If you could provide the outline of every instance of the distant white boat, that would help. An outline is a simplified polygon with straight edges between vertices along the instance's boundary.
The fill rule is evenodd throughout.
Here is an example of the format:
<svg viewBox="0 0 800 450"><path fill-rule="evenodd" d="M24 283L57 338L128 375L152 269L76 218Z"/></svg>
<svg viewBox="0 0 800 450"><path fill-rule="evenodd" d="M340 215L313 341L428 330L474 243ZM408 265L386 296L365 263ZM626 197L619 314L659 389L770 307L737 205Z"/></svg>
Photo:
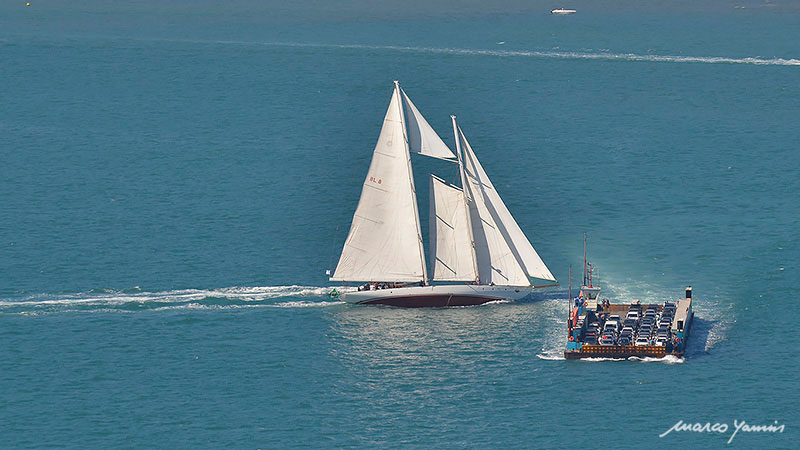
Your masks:
<svg viewBox="0 0 800 450"><path fill-rule="evenodd" d="M574 14L578 11L571 9L558 8L556 9L551 10L551 14L560 15Z"/></svg>

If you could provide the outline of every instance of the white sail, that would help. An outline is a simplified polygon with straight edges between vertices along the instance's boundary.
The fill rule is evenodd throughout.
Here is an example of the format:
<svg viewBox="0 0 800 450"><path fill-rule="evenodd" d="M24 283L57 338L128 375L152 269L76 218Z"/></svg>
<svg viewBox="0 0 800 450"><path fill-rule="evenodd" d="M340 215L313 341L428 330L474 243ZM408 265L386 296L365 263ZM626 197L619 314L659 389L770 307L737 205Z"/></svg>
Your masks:
<svg viewBox="0 0 800 450"><path fill-rule="evenodd" d="M494 188L477 159L463 132L459 129L459 135L464 156L463 160L467 192L469 196L469 203L474 243L479 274L480 284L489 284L519 286L531 286L525 270L516 256L510 241L506 239L504 231L501 227L500 219L494 211L488 191L493 191Z"/></svg>
<svg viewBox="0 0 800 450"><path fill-rule="evenodd" d="M369 170L363 185L361 196L340 258L331 281L422 281L427 279L415 196L408 149L406 143L399 87L396 86L387 111L378 141L375 148Z"/></svg>
<svg viewBox="0 0 800 450"><path fill-rule="evenodd" d="M443 159L452 159L456 158L453 153L442 140L403 91L403 97L406 108L408 120L409 140L409 151L436 158Z"/></svg>
<svg viewBox="0 0 800 450"><path fill-rule="evenodd" d="M469 230L468 211L463 191L458 188L431 174L430 197L430 238L431 264L433 264L433 272L432 281L477 281L473 249Z"/></svg>
<svg viewBox="0 0 800 450"><path fill-rule="evenodd" d="M470 166L481 183L481 189L482 197L500 232L517 260L524 270L528 277L536 278L544 280L555 281L555 278L546 266L507 208L469 146L462 132L462 140L471 155L474 164Z"/></svg>

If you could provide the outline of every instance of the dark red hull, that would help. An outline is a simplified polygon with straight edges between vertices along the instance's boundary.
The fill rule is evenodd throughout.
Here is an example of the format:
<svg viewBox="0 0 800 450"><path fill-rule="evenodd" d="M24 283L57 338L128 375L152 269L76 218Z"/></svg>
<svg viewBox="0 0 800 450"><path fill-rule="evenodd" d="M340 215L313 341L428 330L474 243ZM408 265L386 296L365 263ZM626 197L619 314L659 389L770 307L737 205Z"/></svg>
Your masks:
<svg viewBox="0 0 800 450"><path fill-rule="evenodd" d="M357 304L380 304L399 307L415 308L426 307L442 307L465 306L471 306L478 305L502 299L498 297L463 295L419 295L407 296L402 296L378 298L360 302Z"/></svg>

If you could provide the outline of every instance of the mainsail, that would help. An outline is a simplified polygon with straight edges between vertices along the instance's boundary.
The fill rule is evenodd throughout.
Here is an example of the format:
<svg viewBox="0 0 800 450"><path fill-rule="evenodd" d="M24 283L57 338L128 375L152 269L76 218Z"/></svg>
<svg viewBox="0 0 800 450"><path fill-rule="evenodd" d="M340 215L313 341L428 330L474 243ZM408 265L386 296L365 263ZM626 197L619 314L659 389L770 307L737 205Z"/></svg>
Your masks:
<svg viewBox="0 0 800 450"><path fill-rule="evenodd" d="M403 116L399 88L396 84L373 155L369 170L363 185L361 196L338 264L331 281L425 281L427 277L408 147L406 143Z"/></svg>
<svg viewBox="0 0 800 450"><path fill-rule="evenodd" d="M462 190L431 174L430 195L430 240L431 263L433 267L433 273L432 280L437 281L478 281L474 259L474 252L469 231L469 222L468 211L464 194Z"/></svg>

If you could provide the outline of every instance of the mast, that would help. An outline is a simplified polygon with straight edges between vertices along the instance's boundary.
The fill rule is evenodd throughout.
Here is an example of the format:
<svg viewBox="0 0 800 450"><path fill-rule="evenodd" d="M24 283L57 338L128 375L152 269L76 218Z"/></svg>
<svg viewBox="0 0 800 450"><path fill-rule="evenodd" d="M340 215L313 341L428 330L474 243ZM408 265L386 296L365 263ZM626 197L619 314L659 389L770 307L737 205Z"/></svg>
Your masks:
<svg viewBox="0 0 800 450"><path fill-rule="evenodd" d="M406 128L406 122L402 102L402 93L399 85L399 81L395 80L394 82L396 94L400 100L398 102L401 124L401 128L403 132L403 140L408 171L409 180L411 185L412 198L414 211L419 252L422 263L423 284L428 284L428 278L427 269L421 230L421 226L418 209L418 205L411 163L409 144Z"/></svg>
<svg viewBox="0 0 800 450"><path fill-rule="evenodd" d="M459 133L455 115L450 115L453 127L456 149L456 154L459 167L459 171L464 199L467 207L467 228L471 246L471 253L475 276L476 276L476 282L480 282L474 238L473 237L471 219L469 209L470 200L466 193L467 187L461 149Z"/></svg>
<svg viewBox="0 0 800 450"><path fill-rule="evenodd" d="M584 233L584 255L583 276L583 285L586 286L587 284L587 241L588 233Z"/></svg>

